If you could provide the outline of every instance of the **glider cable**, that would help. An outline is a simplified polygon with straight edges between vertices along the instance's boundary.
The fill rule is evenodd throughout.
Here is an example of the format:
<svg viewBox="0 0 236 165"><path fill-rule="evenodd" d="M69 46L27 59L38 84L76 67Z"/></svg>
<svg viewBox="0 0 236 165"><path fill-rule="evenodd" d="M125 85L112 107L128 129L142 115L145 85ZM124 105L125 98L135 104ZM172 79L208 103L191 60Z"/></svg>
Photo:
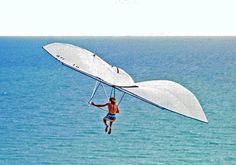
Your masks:
<svg viewBox="0 0 236 165"><path fill-rule="evenodd" d="M117 105L118 105L118 107L126 93L124 92L121 98L120 99L120 100Z"/></svg>
<svg viewBox="0 0 236 165"><path fill-rule="evenodd" d="M95 94L97 90L101 84L101 82L96 81L95 86L93 90L92 94L89 101L88 102L89 106L90 104L90 103L94 97Z"/></svg>
<svg viewBox="0 0 236 165"><path fill-rule="evenodd" d="M109 101L109 97L108 96L105 88L103 84L100 85L104 88L103 89L108 101Z"/></svg>
<svg viewBox="0 0 236 165"><path fill-rule="evenodd" d="M112 97L113 89L114 89L113 86L110 93L110 97Z"/></svg>

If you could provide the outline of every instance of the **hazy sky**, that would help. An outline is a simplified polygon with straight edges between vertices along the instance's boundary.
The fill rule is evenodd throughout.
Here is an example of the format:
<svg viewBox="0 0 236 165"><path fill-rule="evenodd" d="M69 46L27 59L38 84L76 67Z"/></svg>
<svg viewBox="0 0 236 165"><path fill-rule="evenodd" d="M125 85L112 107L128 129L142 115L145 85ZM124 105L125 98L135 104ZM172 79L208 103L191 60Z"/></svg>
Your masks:
<svg viewBox="0 0 236 165"><path fill-rule="evenodd" d="M106 36L113 35L117 36L122 35L236 35L236 0L0 0L0 35L18 35L49 36L92 35L99 35Z"/></svg>

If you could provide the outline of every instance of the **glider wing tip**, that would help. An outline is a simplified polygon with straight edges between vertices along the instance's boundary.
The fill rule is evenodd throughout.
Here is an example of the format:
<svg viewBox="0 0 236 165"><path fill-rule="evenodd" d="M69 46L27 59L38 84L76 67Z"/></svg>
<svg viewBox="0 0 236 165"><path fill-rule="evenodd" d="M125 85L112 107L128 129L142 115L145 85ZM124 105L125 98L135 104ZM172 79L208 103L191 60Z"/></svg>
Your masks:
<svg viewBox="0 0 236 165"><path fill-rule="evenodd" d="M42 49L46 50L46 46L48 45L45 45L41 47Z"/></svg>
<svg viewBox="0 0 236 165"><path fill-rule="evenodd" d="M208 124L209 123L207 118L205 117L206 118L201 119L203 118L199 119L197 119L197 120L202 122L206 124Z"/></svg>
<svg viewBox="0 0 236 165"><path fill-rule="evenodd" d="M209 123L207 118L203 121L207 124Z"/></svg>
<svg viewBox="0 0 236 165"><path fill-rule="evenodd" d="M205 114L205 112L202 120L202 121L206 123L208 123L208 120Z"/></svg>

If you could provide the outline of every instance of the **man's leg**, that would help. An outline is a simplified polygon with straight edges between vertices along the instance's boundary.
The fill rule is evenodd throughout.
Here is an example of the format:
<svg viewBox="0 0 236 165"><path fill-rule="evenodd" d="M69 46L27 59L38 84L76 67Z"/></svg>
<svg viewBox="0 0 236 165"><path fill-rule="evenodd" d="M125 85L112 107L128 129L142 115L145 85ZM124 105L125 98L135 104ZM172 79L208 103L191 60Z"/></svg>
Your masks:
<svg viewBox="0 0 236 165"><path fill-rule="evenodd" d="M109 134L111 134L112 127L113 121L110 121L110 127L108 133Z"/></svg>
<svg viewBox="0 0 236 165"><path fill-rule="evenodd" d="M108 128L108 126L105 118L104 117L103 121L105 125L105 132L107 132Z"/></svg>

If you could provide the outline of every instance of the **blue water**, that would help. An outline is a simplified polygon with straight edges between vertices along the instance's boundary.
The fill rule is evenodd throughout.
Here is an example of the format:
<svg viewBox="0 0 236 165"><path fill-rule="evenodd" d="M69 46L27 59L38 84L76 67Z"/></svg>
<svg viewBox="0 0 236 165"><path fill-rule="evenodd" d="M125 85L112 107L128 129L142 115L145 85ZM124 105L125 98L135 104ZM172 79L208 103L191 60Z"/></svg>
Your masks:
<svg viewBox="0 0 236 165"><path fill-rule="evenodd" d="M19 37L0 37L0 164L6 165L11 164L236 164L236 38L229 37L140 37ZM108 62L123 68L134 77L135 81L139 81L155 79L166 79L175 81L189 88L199 99L209 121L208 125L170 112L164 111L129 96L125 97L120 107L121 113L114 125L112 135L107 135L104 131L102 120L105 113L93 107L88 107L86 103L89 98L94 85L93 80L62 65L47 54L41 47L52 42L65 42L81 46L95 52ZM102 104L105 100L105 95L99 91L94 101Z"/></svg>

